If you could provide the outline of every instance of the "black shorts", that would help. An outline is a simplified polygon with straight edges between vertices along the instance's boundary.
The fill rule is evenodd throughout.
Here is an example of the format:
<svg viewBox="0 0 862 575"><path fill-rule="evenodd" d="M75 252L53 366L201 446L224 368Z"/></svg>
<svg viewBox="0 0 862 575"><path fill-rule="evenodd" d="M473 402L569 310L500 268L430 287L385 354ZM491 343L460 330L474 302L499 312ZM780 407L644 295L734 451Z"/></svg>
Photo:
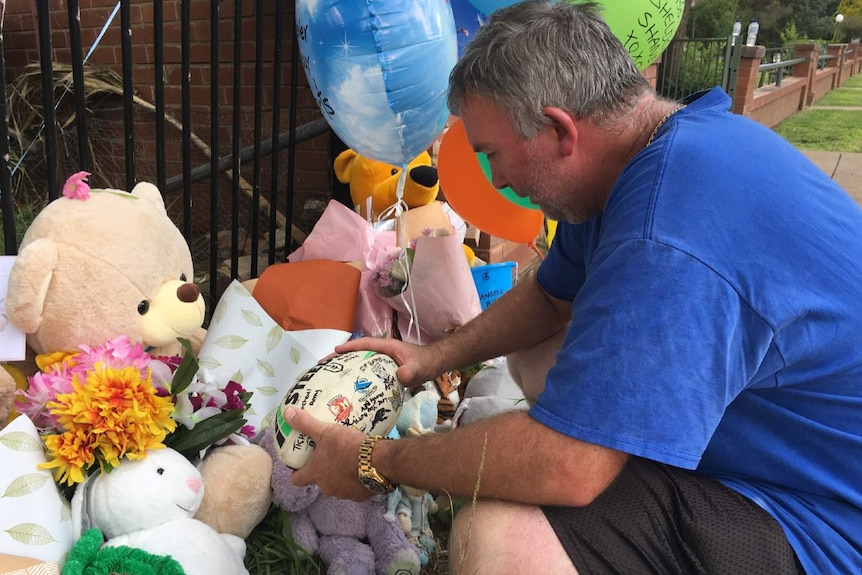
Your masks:
<svg viewBox="0 0 862 575"><path fill-rule="evenodd" d="M761 507L715 480L662 464L632 457L616 480L589 505L581 508L543 506L543 511L580 575L805 575L780 525Z"/></svg>

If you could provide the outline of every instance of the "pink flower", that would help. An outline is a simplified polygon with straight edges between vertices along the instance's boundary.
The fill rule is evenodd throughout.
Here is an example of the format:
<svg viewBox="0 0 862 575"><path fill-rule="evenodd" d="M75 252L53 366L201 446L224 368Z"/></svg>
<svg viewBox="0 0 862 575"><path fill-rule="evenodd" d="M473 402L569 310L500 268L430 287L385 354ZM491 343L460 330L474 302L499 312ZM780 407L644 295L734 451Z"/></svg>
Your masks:
<svg viewBox="0 0 862 575"><path fill-rule="evenodd" d="M94 348L84 345L78 347L84 352L75 357L79 365L73 368L76 372L84 372L93 370L96 364L100 362L106 367L113 368L134 367L141 371L142 377L146 377L146 371L153 359L144 349L140 343L134 343L125 335L115 337Z"/></svg>
<svg viewBox="0 0 862 575"><path fill-rule="evenodd" d="M86 179L92 174L83 170L70 176L64 184L62 192L63 196L70 199L85 200L89 199L90 195L90 187Z"/></svg>
<svg viewBox="0 0 862 575"><path fill-rule="evenodd" d="M229 410L242 409L245 407L240 394L245 393L246 390L238 383L232 380L225 386L224 390L226 397L226 402L224 406L220 406Z"/></svg>
<svg viewBox="0 0 862 575"><path fill-rule="evenodd" d="M20 413L28 416L36 427L43 430L55 429L58 423L47 407L48 402L56 401L57 395L62 394L73 393L73 388L71 382L72 376L64 370L53 370L46 373L39 372L28 378L28 387L26 391L22 390L17 390L14 404L16 410Z"/></svg>

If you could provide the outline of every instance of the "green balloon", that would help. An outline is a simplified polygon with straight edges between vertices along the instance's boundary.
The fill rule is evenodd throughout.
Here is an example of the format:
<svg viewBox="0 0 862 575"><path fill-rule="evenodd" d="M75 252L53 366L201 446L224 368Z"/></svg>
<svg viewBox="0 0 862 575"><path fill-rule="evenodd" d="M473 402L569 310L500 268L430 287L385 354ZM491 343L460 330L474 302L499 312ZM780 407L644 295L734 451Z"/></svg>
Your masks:
<svg viewBox="0 0 862 575"><path fill-rule="evenodd" d="M527 197L520 197L509 187L496 190L507 200L521 207L534 210L540 209L540 207L535 204ZM476 154L480 165L485 176L489 183L492 181L491 170L486 154L480 152Z"/></svg>
<svg viewBox="0 0 862 575"><path fill-rule="evenodd" d="M602 8L602 16L615 36L619 39L629 52L639 69L643 71L659 57L667 47L674 36L681 22L685 0L604 0L599 2ZM568 0L579 4L583 0Z"/></svg>

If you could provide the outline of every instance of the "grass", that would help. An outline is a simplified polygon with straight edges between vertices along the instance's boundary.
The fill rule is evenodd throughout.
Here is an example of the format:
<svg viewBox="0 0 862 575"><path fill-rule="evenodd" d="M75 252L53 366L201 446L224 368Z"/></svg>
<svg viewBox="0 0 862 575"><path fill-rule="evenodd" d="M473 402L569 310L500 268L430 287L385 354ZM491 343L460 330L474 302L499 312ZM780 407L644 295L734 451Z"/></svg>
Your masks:
<svg viewBox="0 0 862 575"><path fill-rule="evenodd" d="M862 152L862 111L836 110L819 110L815 107L797 113L774 128L776 132L800 149L811 151Z"/></svg>
<svg viewBox="0 0 862 575"><path fill-rule="evenodd" d="M814 107L823 106L839 106L862 107L862 90L843 87L843 88L834 89L827 93L815 103Z"/></svg>
<svg viewBox="0 0 862 575"><path fill-rule="evenodd" d="M856 75L848 79L843 86L845 88L862 88L862 74L856 74Z"/></svg>
<svg viewBox="0 0 862 575"><path fill-rule="evenodd" d="M795 114L774 128L776 132L800 149L808 151L823 151L857 153L862 152L862 110L833 110L819 109L824 106L862 107L862 74L857 74L846 80L842 87L828 92L811 107Z"/></svg>

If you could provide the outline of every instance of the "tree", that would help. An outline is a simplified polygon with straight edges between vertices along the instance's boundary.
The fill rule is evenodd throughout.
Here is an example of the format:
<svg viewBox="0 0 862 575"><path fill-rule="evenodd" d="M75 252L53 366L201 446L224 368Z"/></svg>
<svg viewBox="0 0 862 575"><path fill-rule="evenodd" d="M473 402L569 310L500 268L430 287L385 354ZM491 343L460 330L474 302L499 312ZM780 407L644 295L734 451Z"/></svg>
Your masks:
<svg viewBox="0 0 862 575"><path fill-rule="evenodd" d="M730 34L738 9L738 0L701 0L691 11L689 16L691 36L701 38L723 38Z"/></svg>
<svg viewBox="0 0 862 575"><path fill-rule="evenodd" d="M839 26L835 29L838 42L862 37L862 0L841 0L835 13L844 15L844 21L839 25L833 23L833 25Z"/></svg>
<svg viewBox="0 0 862 575"><path fill-rule="evenodd" d="M862 17L862 0L841 0L835 12L837 14L842 14L846 17L854 16L858 16Z"/></svg>

